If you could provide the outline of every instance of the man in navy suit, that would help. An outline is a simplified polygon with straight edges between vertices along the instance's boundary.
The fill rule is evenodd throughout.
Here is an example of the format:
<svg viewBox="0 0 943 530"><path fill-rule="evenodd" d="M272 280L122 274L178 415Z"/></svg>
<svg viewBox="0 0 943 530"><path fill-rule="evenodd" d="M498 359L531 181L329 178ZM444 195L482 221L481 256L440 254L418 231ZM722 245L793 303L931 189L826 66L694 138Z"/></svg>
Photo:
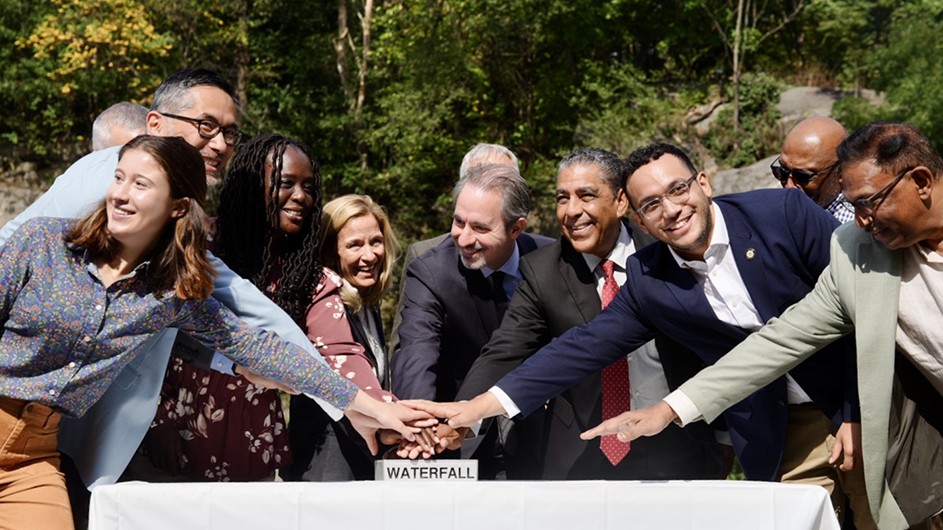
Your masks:
<svg viewBox="0 0 943 530"><path fill-rule="evenodd" d="M530 206L530 190L516 168L507 165L487 164L472 169L460 178L453 191L454 209L450 238L412 261L407 268L404 300L399 331L399 343L392 356L392 391L398 398L414 398L452 401L468 370L501 321L505 309L521 277L519 269L520 257L553 240L548 238L524 233ZM503 469L502 456L495 446L496 429L489 429L483 440L462 446L462 456L479 459L479 475L484 478L498 476Z"/></svg>
<svg viewBox="0 0 943 530"><path fill-rule="evenodd" d="M556 213L562 234L559 240L521 258L522 280L503 320L465 378L456 399L470 399L484 391L543 346L567 330L590 321L601 311L607 278L612 277L614 290L625 281L626 257L654 241L625 218L628 211L623 161L615 154L598 148L580 148L566 155L559 164L556 188ZM575 385L517 425L518 454L523 450L539 454L538 473L528 478L555 480L571 479L610 480L722 478L724 450L704 423L698 423L697 441L678 427L671 428L657 436L633 443L631 458L609 459L598 442L581 441L578 434L603 419L603 373L594 374ZM668 395L669 383L660 361L655 340L628 354L627 364L621 367L621 377L629 381L631 407L637 410ZM658 349L670 348L677 355L679 346L659 338ZM620 370L618 363L605 370ZM612 264L606 275L606 260Z"/></svg>
<svg viewBox="0 0 943 530"><path fill-rule="evenodd" d="M526 416L563 390L661 333L688 347L710 365L734 346L809 292L829 260L829 240L837 221L797 190L761 190L714 199L706 174L697 171L684 152L669 144L653 144L633 152L629 157L627 189L635 220L660 242L636 252L627 262L627 280L612 303L591 322L564 334L499 381L494 388L468 402L442 406L417 404L455 425L470 424L482 417L519 411ZM728 410L725 418L736 454L748 478L821 484L833 492L833 503L839 511L848 494L859 527L870 527L860 467L852 462L860 435L852 342L846 339L829 346ZM845 452L841 472L831 465ZM666 367L675 360L662 357Z"/></svg>

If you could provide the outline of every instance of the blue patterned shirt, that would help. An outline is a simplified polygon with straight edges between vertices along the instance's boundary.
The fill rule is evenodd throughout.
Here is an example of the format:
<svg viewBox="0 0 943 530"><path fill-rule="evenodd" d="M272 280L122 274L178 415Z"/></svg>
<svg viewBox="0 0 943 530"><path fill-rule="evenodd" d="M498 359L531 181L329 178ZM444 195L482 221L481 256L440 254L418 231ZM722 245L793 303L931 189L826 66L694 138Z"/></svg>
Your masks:
<svg viewBox="0 0 943 530"><path fill-rule="evenodd" d="M840 191L835 200L828 206L824 209L828 212L837 220L843 224L854 220L854 213L843 206L842 202L844 198L843 193Z"/></svg>
<svg viewBox="0 0 943 530"><path fill-rule="evenodd" d="M3 326L0 338L0 396L42 403L70 416L80 416L99 399L124 366L142 350L147 340L167 327L177 327L203 343L264 376L282 381L297 390L311 393L342 409L348 406L358 389L303 350L281 341L276 335L247 327L214 299L182 301L170 292L158 298L146 288L147 263L105 288L88 251L65 243L63 238L74 221L65 219L36 218L26 222L0 250L0 320Z"/></svg>

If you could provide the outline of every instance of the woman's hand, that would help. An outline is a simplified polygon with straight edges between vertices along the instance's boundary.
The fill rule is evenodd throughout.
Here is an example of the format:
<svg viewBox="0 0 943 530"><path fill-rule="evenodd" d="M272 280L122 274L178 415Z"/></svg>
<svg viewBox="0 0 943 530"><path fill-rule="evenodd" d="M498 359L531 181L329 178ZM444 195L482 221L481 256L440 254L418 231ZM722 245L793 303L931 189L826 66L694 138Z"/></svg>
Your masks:
<svg viewBox="0 0 943 530"><path fill-rule="evenodd" d="M395 403L379 401L369 396L362 391L358 391L353 401L344 412L353 426L366 442L372 454L376 455L379 447L376 437L377 429L383 428L396 431L405 439L411 442L418 442L423 445L429 444L423 439L416 436L423 428L436 424L436 419L426 412L411 409ZM422 449L433 452L435 447L429 446Z"/></svg>

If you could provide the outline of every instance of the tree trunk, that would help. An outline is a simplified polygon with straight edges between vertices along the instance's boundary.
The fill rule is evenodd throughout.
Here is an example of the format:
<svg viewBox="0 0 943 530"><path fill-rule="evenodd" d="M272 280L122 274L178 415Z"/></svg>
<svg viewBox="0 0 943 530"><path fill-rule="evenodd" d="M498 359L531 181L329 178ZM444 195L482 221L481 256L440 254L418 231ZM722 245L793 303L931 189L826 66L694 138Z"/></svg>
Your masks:
<svg viewBox="0 0 943 530"><path fill-rule="evenodd" d="M334 46L336 54L336 68L338 72L341 86L344 92L346 100L350 109L353 110L355 106L354 95L349 82L347 67L348 58L347 53L347 39L349 34L347 4L347 0L338 0L338 32L337 37L334 42Z"/></svg>
<svg viewBox="0 0 943 530"><path fill-rule="evenodd" d="M744 0L738 0L738 5L736 15L736 23L734 37L734 44L732 52L732 60L733 64L732 79L734 95L733 100L733 120L734 142L735 147L739 149L740 115L740 88L742 41L742 30L744 14Z"/></svg>
<svg viewBox="0 0 943 530"><path fill-rule="evenodd" d="M249 34L249 18L252 7L252 0L246 0L241 3L238 22L238 35L236 59L236 95L243 109L246 109L248 105L247 90L250 65Z"/></svg>

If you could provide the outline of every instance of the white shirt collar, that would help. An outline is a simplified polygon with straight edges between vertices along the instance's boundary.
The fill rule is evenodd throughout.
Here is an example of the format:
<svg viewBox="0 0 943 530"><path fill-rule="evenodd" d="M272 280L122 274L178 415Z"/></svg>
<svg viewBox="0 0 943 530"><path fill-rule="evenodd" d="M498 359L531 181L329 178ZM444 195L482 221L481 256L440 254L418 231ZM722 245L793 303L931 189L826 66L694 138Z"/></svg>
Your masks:
<svg viewBox="0 0 943 530"><path fill-rule="evenodd" d="M628 258L635 250L633 241L629 235L624 223L620 223L620 234L615 246L604 258L588 253L581 253L590 271L595 271L596 268L603 259L608 259L614 262L615 267L620 270L624 269Z"/></svg>
<svg viewBox="0 0 943 530"><path fill-rule="evenodd" d="M703 261L699 260L687 260L678 255L674 249L669 245L669 251L674 259L681 268L700 270L707 270L723 258L729 247L730 243L729 235L721 209L712 201L711 206L714 218L713 229L710 242Z"/></svg>

